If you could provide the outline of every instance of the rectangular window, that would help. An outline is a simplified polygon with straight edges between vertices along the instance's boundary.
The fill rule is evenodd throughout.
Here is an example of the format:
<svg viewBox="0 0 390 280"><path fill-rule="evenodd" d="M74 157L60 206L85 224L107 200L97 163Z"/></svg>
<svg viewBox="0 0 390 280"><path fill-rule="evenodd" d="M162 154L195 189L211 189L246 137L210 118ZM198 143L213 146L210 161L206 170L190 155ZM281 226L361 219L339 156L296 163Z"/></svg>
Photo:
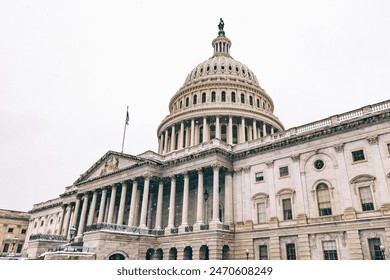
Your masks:
<svg viewBox="0 0 390 280"><path fill-rule="evenodd" d="M380 239L378 238L370 238L372 239L368 239L369 247L371 258L373 260L384 260L384 254L380 249L380 244L381 246Z"/></svg>
<svg viewBox="0 0 390 280"><path fill-rule="evenodd" d="M8 228L8 233L13 233L14 228Z"/></svg>
<svg viewBox="0 0 390 280"><path fill-rule="evenodd" d="M257 172L255 175L255 178L256 182L260 182L264 181L264 174L261 170L261 172Z"/></svg>
<svg viewBox="0 0 390 280"><path fill-rule="evenodd" d="M262 203L257 203L257 211L258 223L265 223L266 221L266 211L265 202L260 202Z"/></svg>
<svg viewBox="0 0 390 280"><path fill-rule="evenodd" d="M289 171L288 166L283 166L285 167L280 167L279 169L280 177L284 177L289 176Z"/></svg>
<svg viewBox="0 0 390 280"><path fill-rule="evenodd" d="M287 260L296 260L296 254L295 243L288 243L290 244L286 244L286 250L287 256Z"/></svg>
<svg viewBox="0 0 390 280"><path fill-rule="evenodd" d="M260 245L259 248L259 259L262 260L268 260L268 254L267 245Z"/></svg>
<svg viewBox="0 0 390 280"><path fill-rule="evenodd" d="M16 253L18 253L18 254L22 252L23 244L19 244L17 248Z"/></svg>
<svg viewBox="0 0 390 280"><path fill-rule="evenodd" d="M352 154L353 162L361 161L365 160L364 151L362 150L356 150L358 151L353 151Z"/></svg>
<svg viewBox="0 0 390 280"><path fill-rule="evenodd" d="M292 220L292 210L291 199L289 198L287 199L283 199L282 202L283 210L283 214L284 220Z"/></svg>
<svg viewBox="0 0 390 280"><path fill-rule="evenodd" d="M390 156L390 143L388 143L387 146L388 153Z"/></svg>
<svg viewBox="0 0 390 280"><path fill-rule="evenodd" d="M22 229L21 232L21 234L26 234L27 230L26 229Z"/></svg>
<svg viewBox="0 0 390 280"><path fill-rule="evenodd" d="M317 196L319 212L319 216L325 216L332 215L332 213L331 204L329 191L328 186L322 183L317 186Z"/></svg>
<svg viewBox="0 0 390 280"><path fill-rule="evenodd" d="M361 187L360 189L359 187L359 191L361 202L363 212L364 211L369 211L374 210L374 207L372 195L370 187Z"/></svg>
<svg viewBox="0 0 390 280"><path fill-rule="evenodd" d="M323 245L324 259L327 260L336 260L338 259L337 255L337 251L336 242L334 241L325 241L324 243L323 241Z"/></svg>
<svg viewBox="0 0 390 280"><path fill-rule="evenodd" d="M5 245L4 243L3 252L4 253L8 253L9 245L7 242Z"/></svg>

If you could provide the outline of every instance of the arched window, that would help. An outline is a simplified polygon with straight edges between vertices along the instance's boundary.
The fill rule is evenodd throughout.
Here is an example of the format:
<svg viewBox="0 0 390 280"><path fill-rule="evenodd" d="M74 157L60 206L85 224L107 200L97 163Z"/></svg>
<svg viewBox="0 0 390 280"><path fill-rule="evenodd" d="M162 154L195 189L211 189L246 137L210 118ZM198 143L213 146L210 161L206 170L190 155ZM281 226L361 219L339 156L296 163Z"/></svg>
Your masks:
<svg viewBox="0 0 390 280"><path fill-rule="evenodd" d="M183 106L182 101L182 100L180 100L180 109L182 109L182 104Z"/></svg>
<svg viewBox="0 0 390 280"><path fill-rule="evenodd" d="M193 105L196 105L197 103L197 95L194 95L193 98Z"/></svg>
<svg viewBox="0 0 390 280"><path fill-rule="evenodd" d="M186 100L186 107L190 106L189 105L189 97L187 97Z"/></svg>
<svg viewBox="0 0 390 280"><path fill-rule="evenodd" d="M237 125L233 125L232 129L233 133L233 144L237 144L238 142L238 136L237 129L238 131Z"/></svg>
<svg viewBox="0 0 390 280"><path fill-rule="evenodd" d="M321 216L325 216L332 215L331 203L329 190L328 186L324 183L319 183L316 188L317 196L317 200L319 212L320 217Z"/></svg>
<svg viewBox="0 0 390 280"><path fill-rule="evenodd" d="M125 260L125 256L123 254L118 253L111 255L109 258L109 260Z"/></svg>
<svg viewBox="0 0 390 280"><path fill-rule="evenodd" d="M222 125L221 128L221 140L225 142L227 142L227 130L226 125Z"/></svg>
<svg viewBox="0 0 390 280"><path fill-rule="evenodd" d="M216 102L216 93L213 91L211 94L211 100L212 102Z"/></svg>
<svg viewBox="0 0 390 280"><path fill-rule="evenodd" d="M202 103L205 103L206 101L206 93L204 93L206 92L202 93Z"/></svg>
<svg viewBox="0 0 390 280"><path fill-rule="evenodd" d="M169 260L177 260L177 249L175 248L171 248L169 251Z"/></svg>
<svg viewBox="0 0 390 280"><path fill-rule="evenodd" d="M207 245L203 245L200 247L199 254L199 259L202 260L209 260L209 249Z"/></svg>
<svg viewBox="0 0 390 280"><path fill-rule="evenodd" d="M230 258L230 249L228 245L224 245L222 249L222 260L229 260Z"/></svg>
<svg viewBox="0 0 390 280"><path fill-rule="evenodd" d="M258 99L256 100L257 104L257 108L260 108L260 99Z"/></svg>
<svg viewBox="0 0 390 280"><path fill-rule="evenodd" d="M236 101L236 99L235 92L231 92L231 102L235 103Z"/></svg>
<svg viewBox="0 0 390 280"><path fill-rule="evenodd" d="M221 94L221 102L226 102L226 95L225 91L222 91Z"/></svg>
<svg viewBox="0 0 390 280"><path fill-rule="evenodd" d="M210 139L214 139L216 136L216 129L215 125L210 125Z"/></svg>
<svg viewBox="0 0 390 280"><path fill-rule="evenodd" d="M190 246L186 246L188 247L185 247L183 256L183 260L192 260L192 256L193 252L192 248Z"/></svg>
<svg viewBox="0 0 390 280"><path fill-rule="evenodd" d="M202 143L203 141L203 127L202 125L199 129L199 133L200 131L199 136L199 143Z"/></svg>
<svg viewBox="0 0 390 280"><path fill-rule="evenodd" d="M249 98L250 105L253 106L253 98L251 95Z"/></svg>
<svg viewBox="0 0 390 280"><path fill-rule="evenodd" d="M245 104L245 96L242 92L241 97L241 103L244 104Z"/></svg>

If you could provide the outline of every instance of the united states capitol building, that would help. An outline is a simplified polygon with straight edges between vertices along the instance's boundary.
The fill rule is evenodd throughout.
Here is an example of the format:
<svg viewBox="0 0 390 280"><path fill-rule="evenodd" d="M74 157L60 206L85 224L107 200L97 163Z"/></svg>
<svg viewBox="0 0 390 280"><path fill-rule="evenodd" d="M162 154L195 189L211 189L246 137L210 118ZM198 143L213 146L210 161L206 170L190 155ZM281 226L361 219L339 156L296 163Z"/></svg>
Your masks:
<svg viewBox="0 0 390 280"><path fill-rule="evenodd" d="M255 74L248 67L231 56L231 42L225 35L223 20L220 21L218 35L212 42L212 56L198 65L189 73L182 87L169 99L169 113L157 128L158 144L157 152L149 151L136 155L108 151L57 198L33 205L25 248L28 258L61 259L174 259L213 260L226 259L316 260L329 259L386 259L390 246L390 100L371 105L320 120L307 120L311 123L287 129L273 112L275 105L270 95L261 87Z"/></svg>

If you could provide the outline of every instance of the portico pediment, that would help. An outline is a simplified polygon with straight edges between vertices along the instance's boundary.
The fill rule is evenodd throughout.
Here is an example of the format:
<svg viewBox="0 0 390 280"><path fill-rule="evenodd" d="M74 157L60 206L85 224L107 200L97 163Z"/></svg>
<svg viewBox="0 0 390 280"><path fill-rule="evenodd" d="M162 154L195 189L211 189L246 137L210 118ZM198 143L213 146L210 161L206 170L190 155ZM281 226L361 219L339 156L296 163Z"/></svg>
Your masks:
<svg viewBox="0 0 390 280"><path fill-rule="evenodd" d="M109 151L101 158L90 168L76 180L75 184L88 180L98 177L103 176L134 165L139 163L142 160L136 157L126 154L110 151Z"/></svg>

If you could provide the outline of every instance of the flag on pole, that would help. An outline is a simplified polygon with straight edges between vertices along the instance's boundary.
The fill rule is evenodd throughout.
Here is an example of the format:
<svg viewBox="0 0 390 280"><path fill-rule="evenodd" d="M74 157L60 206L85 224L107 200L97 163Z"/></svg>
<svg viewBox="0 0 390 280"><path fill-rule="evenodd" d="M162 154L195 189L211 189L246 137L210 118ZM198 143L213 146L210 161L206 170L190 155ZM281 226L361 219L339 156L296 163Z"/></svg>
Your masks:
<svg viewBox="0 0 390 280"><path fill-rule="evenodd" d="M129 116L128 107L127 109L126 120L125 124L128 125L129 125Z"/></svg>

